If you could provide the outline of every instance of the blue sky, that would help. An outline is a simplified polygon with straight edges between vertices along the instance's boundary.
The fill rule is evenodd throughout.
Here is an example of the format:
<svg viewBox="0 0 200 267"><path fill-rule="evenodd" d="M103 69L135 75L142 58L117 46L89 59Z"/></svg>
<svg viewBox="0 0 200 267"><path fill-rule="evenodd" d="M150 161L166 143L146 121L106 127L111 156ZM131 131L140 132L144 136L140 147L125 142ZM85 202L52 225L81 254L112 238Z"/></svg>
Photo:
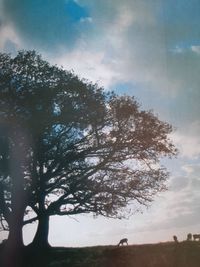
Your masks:
<svg viewBox="0 0 200 267"><path fill-rule="evenodd" d="M171 174L168 184L169 191L156 197L154 202L148 210L144 209L142 214L136 214L127 220L114 220L101 218L95 219L91 216L81 216L61 218L57 217L51 220L50 242L54 245L79 246L106 244L116 244L122 237L127 236L130 243L140 243L157 242L171 240L175 233L180 240L184 240L189 232L196 233L200 228L200 171L200 87L200 4L199 0L147 0L92 0L0 0L0 51L15 53L20 49L35 49L45 57L49 62L61 65L68 70L72 69L80 76L97 83L107 90L113 89L120 94L124 93L136 96L143 108L152 109L163 119L173 124L175 129L172 138L180 151L178 158L166 162ZM29 241L36 225L25 228L25 242Z"/></svg>

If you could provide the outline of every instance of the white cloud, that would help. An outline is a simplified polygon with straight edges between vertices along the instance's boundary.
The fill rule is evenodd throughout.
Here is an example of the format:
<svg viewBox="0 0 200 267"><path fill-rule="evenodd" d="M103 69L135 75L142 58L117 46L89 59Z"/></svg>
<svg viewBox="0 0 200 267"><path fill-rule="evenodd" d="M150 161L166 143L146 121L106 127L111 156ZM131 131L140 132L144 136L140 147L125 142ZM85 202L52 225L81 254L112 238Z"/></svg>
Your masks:
<svg viewBox="0 0 200 267"><path fill-rule="evenodd" d="M176 47L170 50L174 53L179 53L177 54L182 53L185 51L182 47L181 47L177 45L178 46L174 46Z"/></svg>
<svg viewBox="0 0 200 267"><path fill-rule="evenodd" d="M80 74L93 81L97 81L106 87L118 82L130 82L141 85L149 90L156 90L171 97L184 90L188 90L188 87L195 87L198 91L200 64L188 53L186 58L183 52L183 48L177 45L171 51L167 44L174 38L175 28L170 29L171 35L165 33L169 26L164 23L157 20L157 12L163 8L162 2L158 1L156 5L154 1L132 1L128 0L122 1L116 0L113 5L113 1L94 1L82 0L81 5L88 8L90 16L81 20L82 23L91 23L92 27L88 29L88 33L83 33L78 43L71 52L67 52L62 46L62 56L53 60L67 68L72 68ZM12 31L3 34L2 36L7 35L19 48L20 43L16 33ZM192 46L191 50L199 54L199 46ZM5 43L5 38L1 39L1 48ZM188 65L197 71L189 71Z"/></svg>
<svg viewBox="0 0 200 267"><path fill-rule="evenodd" d="M0 50L4 51L5 49L6 51L6 45L8 41L12 42L15 45L16 49L20 49L22 44L21 43L19 36L16 34L15 30L12 26L7 24L8 25L2 25L0 29L0 37L1 35L0 42Z"/></svg>
<svg viewBox="0 0 200 267"><path fill-rule="evenodd" d="M177 177L172 177L170 181L169 188L170 191L175 192L179 192L181 190L186 189L184 188L188 187L189 183L189 181L188 177L182 176L175 176Z"/></svg>
<svg viewBox="0 0 200 267"><path fill-rule="evenodd" d="M90 17L84 17L86 18L81 18L80 21L82 23L88 23L86 22L91 23L92 23L93 19Z"/></svg>
<svg viewBox="0 0 200 267"><path fill-rule="evenodd" d="M109 3L103 1L99 4L101 8L98 11L98 5L93 9L92 18L96 34L92 36L92 39L86 40L84 35L72 52L63 53L60 58L55 58L55 62L62 65L67 68L73 68L75 72L93 81L97 81L106 87L121 82L135 82L140 83L152 88L171 88L172 84L166 76L165 65L165 51L159 48L163 45L162 37L160 37L161 32L158 26L156 26L156 22L152 13L152 9L145 9L145 3L144 5L137 1L133 4L128 1L123 2L119 1L115 6L111 5L109 10ZM106 13L102 15L102 9L106 9ZM173 82L173 88L178 83ZM141 27L142 29L141 34L139 28Z"/></svg>
<svg viewBox="0 0 200 267"><path fill-rule="evenodd" d="M200 46L191 46L191 50L196 53L199 54L200 54Z"/></svg>
<svg viewBox="0 0 200 267"><path fill-rule="evenodd" d="M149 232L153 233L162 230L168 230L178 228L185 228L189 232L192 227L198 224L200 217L199 211L200 205L200 198L199 194L200 184L200 176L199 172L200 166L199 164L195 164L191 165L182 166L185 171L182 176L172 178L171 183L173 190L170 190L163 194L162 193L162 197L157 198L149 212L147 219L143 223L141 220L138 224L136 219L135 232ZM174 190L174 182L177 184L178 190ZM198 181L198 187L196 186Z"/></svg>
<svg viewBox="0 0 200 267"><path fill-rule="evenodd" d="M115 5L110 1L103 1L93 4L87 0L85 0L81 3L90 7L92 22L95 31L87 36L83 36L79 43L72 52L65 53L56 61L68 68L72 68L83 76L93 81L97 81L106 87L114 84L126 82L137 84L144 88L148 88L149 91L154 90L171 98L183 93L190 88L194 88L194 90L198 90L200 80L199 76L200 64L193 56L189 50L185 50L177 44L173 50L168 47L175 30L174 28L172 36L165 34L167 26L163 23L159 23L156 19L156 11L162 6L157 6L151 2L139 1L116 1ZM192 46L195 51L199 51L197 46Z"/></svg>
<svg viewBox="0 0 200 267"><path fill-rule="evenodd" d="M187 174L187 175L191 177L192 174L192 176L194 175L196 177L200 177L200 164L189 164L182 166L182 168Z"/></svg>
<svg viewBox="0 0 200 267"><path fill-rule="evenodd" d="M195 159L199 157L200 155L200 121L195 121L188 125L187 126L187 127L181 129L181 130L182 131L178 130L174 133L173 133L172 137L175 143L179 149L180 151L180 155L189 159Z"/></svg>
<svg viewBox="0 0 200 267"><path fill-rule="evenodd" d="M97 81L98 85L107 87L111 84L113 79L116 78L116 74L110 66L104 62L105 60L105 56L104 52L100 52L90 51L81 47L80 49L71 51L71 52L66 53L60 57L55 58L50 60L55 63L62 66L66 69L69 70L73 70L79 77L87 79L95 83L96 83Z"/></svg>

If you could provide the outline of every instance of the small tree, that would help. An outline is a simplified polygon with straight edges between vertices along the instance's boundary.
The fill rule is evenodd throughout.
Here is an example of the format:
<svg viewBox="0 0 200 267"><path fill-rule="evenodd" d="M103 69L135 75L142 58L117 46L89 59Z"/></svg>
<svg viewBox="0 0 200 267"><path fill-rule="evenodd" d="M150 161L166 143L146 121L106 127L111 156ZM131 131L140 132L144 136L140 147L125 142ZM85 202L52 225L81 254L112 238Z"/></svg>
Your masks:
<svg viewBox="0 0 200 267"><path fill-rule="evenodd" d="M167 170L158 163L162 156L172 156L176 154L176 149L168 138L173 128L168 124L161 121L150 111L141 111L138 104L133 97L125 96L118 96L113 93L107 93L96 85L81 80L73 74L55 66L50 65L34 52L21 52L13 59L3 53L1 57L1 88L0 115L3 119L14 120L15 130L10 137L10 144L14 143L15 151L21 151L21 156L17 162L20 175L16 176L12 171L8 176L12 183L10 212L12 216L16 208L24 215L27 206L31 207L37 215L30 221L39 220L38 228L33 243L42 246L48 246L49 217L55 215L68 215L93 212L94 214L109 217L118 218L124 215L124 209L129 203L136 202L145 205L152 201L154 195L165 188L164 183L168 176ZM15 207L16 200L13 195L19 195L23 196L21 201L23 205ZM24 224L20 216L16 220L20 220L20 225Z"/></svg>

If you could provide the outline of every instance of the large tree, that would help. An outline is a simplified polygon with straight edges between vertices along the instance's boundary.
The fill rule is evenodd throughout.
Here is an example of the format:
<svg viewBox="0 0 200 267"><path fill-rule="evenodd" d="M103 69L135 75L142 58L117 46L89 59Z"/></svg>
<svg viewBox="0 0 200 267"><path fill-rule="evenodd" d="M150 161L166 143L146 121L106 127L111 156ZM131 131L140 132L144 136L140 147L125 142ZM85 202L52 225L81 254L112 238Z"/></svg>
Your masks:
<svg viewBox="0 0 200 267"><path fill-rule="evenodd" d="M168 172L160 163L160 159L164 156L172 156L176 154L176 149L169 138L172 128L169 124L160 120L150 111L142 111L133 97L118 95L106 92L95 84L80 79L72 73L51 65L33 51L22 51L14 58L2 53L0 57L0 122L3 126L6 122L9 126L8 140L10 169L6 176L4 171L1 180L5 189L2 193L9 215L7 219L10 230L10 238L15 237L18 231L20 236L24 220L25 210L29 207L36 213L35 217L28 221L38 220L38 228L33 243L42 246L48 246L49 217L55 215L68 215L92 212L97 215L118 218L124 215L124 209L130 203L148 204L156 193L165 189L165 182L168 176ZM10 201L5 202L5 197L10 187ZM1 204L0 212L6 206Z"/></svg>

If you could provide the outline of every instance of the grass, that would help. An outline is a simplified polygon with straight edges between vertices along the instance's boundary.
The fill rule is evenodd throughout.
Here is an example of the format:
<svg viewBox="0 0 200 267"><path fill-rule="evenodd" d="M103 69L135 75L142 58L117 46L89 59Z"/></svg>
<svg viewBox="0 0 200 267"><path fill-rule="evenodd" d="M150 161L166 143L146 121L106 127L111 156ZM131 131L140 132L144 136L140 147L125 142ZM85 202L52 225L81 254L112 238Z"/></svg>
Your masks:
<svg viewBox="0 0 200 267"><path fill-rule="evenodd" d="M25 265L23 266L30 267L92 267L200 267L200 242L182 242L177 244L170 242L166 243L123 246L119 247L115 246L103 246L79 248L71 248L55 247L42 251L25 248Z"/></svg>

